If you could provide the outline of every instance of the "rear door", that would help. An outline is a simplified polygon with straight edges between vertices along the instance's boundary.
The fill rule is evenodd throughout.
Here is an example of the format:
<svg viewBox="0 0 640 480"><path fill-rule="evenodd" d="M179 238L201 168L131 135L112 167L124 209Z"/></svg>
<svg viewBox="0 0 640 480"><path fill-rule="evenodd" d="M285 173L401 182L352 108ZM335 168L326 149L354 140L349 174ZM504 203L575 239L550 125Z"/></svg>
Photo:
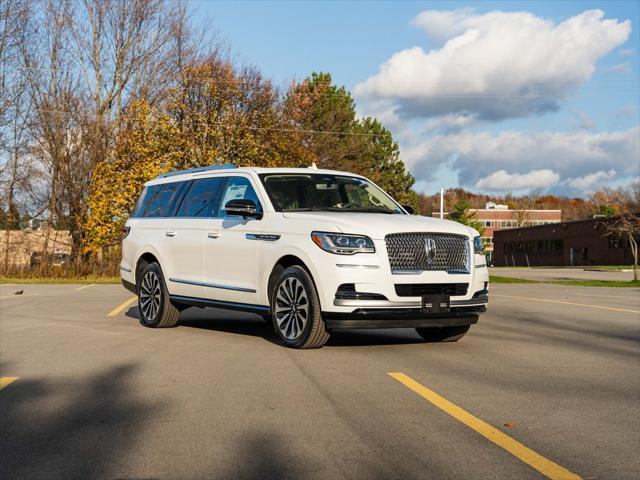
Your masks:
<svg viewBox="0 0 640 480"><path fill-rule="evenodd" d="M144 248L149 245L157 249L160 255L161 267L166 277L165 250L165 227L168 217L175 205L181 186L179 182L157 184L146 187L132 215L132 219L129 223L132 229L130 235L135 238L135 242L122 242L128 245L132 244L135 250L134 252L122 252L128 258L133 258L138 253L140 248ZM136 268L132 263L130 269ZM141 280L136 277L136 281Z"/></svg>
<svg viewBox="0 0 640 480"><path fill-rule="evenodd" d="M204 244L207 237L207 230L210 217L217 214L217 207L223 179L219 177L208 177L191 181L186 187L186 192L171 218L168 218L164 226L164 235L162 239L164 245L165 275L170 294L198 298L203 298L204 262Z"/></svg>
<svg viewBox="0 0 640 480"><path fill-rule="evenodd" d="M254 236L262 231L262 220L250 219L227 215L223 206L229 201L235 199L249 199L255 202L259 211L263 211L263 200L258 196L250 176L227 176L221 197L219 214L210 220L205 245L205 298L241 303L255 304L257 300L257 286L259 271L259 251L261 242Z"/></svg>

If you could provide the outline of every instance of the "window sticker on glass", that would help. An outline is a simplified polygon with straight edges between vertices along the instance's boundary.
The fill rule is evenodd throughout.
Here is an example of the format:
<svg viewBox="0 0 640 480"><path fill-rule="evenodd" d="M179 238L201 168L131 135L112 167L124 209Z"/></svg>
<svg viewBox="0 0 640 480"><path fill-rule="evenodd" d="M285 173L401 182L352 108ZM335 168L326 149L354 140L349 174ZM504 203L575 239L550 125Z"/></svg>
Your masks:
<svg viewBox="0 0 640 480"><path fill-rule="evenodd" d="M245 198L245 193L247 189L248 185L230 185L225 192L225 196L223 200L222 205L226 205L230 200L241 199Z"/></svg>

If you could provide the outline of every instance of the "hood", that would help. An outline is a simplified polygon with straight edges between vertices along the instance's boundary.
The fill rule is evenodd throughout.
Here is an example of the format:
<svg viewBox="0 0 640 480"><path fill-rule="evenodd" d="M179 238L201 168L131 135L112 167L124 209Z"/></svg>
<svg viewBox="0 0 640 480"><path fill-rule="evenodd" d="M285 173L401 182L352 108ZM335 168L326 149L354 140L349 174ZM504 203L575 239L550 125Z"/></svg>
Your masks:
<svg viewBox="0 0 640 480"><path fill-rule="evenodd" d="M344 233L368 235L371 239L383 240L386 234L408 232L436 232L460 234L472 237L478 235L475 230L457 222L430 217L411 215L369 213L326 212L286 212L282 215L288 219L296 220L310 224L311 230L330 231L338 231Z"/></svg>

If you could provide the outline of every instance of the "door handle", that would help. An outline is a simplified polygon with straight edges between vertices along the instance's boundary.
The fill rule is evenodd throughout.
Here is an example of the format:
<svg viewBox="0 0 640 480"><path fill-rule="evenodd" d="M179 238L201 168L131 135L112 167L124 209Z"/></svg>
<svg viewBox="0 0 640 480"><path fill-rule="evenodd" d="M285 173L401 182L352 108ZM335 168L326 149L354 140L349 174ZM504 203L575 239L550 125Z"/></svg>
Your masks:
<svg viewBox="0 0 640 480"><path fill-rule="evenodd" d="M176 234L176 232L172 230L168 230L164 232L167 237L174 237Z"/></svg>
<svg viewBox="0 0 640 480"><path fill-rule="evenodd" d="M221 237L219 232L208 232L207 236L209 237L207 238L211 238L213 239Z"/></svg>

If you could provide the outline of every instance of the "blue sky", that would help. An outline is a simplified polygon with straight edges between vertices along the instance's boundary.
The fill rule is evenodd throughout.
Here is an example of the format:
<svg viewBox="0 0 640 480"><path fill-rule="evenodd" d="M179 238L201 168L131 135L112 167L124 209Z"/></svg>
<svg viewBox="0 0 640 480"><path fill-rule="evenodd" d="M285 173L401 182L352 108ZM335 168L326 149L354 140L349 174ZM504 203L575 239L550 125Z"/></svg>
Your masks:
<svg viewBox="0 0 640 480"><path fill-rule="evenodd" d="M472 190L498 193L540 191L584 196L604 185L624 185L640 176L639 131L640 75L639 2L621 0L606 2L550 1L528 2L314 2L192 1L194 20L209 20L239 62L254 64L279 85L308 76L313 71L330 71L335 81L353 91L360 115L378 116L400 142L402 157L417 180L416 189L430 194L440 187L462 186Z"/></svg>

